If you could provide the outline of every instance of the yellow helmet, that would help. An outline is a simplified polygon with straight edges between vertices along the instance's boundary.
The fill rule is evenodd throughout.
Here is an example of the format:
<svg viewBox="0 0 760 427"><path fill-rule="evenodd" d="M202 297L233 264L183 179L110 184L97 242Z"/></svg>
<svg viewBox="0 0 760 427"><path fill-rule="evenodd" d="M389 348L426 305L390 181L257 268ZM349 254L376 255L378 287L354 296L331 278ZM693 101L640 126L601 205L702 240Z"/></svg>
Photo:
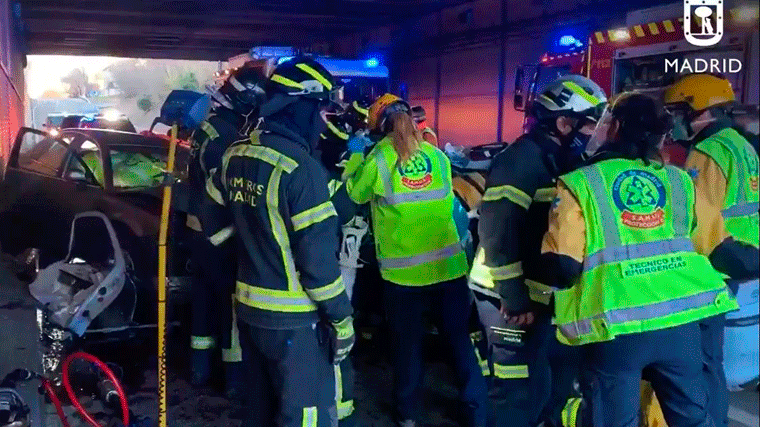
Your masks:
<svg viewBox="0 0 760 427"><path fill-rule="evenodd" d="M376 100L370 107L368 111L368 129L371 131L382 131L389 112L388 108L395 104L399 106L401 111L411 112L411 110L408 103L397 96L389 93L386 93Z"/></svg>
<svg viewBox="0 0 760 427"><path fill-rule="evenodd" d="M686 104L694 111L702 111L712 107L729 103L735 101L735 95L730 83L728 80L709 74L691 74L683 77L668 87L665 92L664 97L665 104L669 106L679 104Z"/></svg>

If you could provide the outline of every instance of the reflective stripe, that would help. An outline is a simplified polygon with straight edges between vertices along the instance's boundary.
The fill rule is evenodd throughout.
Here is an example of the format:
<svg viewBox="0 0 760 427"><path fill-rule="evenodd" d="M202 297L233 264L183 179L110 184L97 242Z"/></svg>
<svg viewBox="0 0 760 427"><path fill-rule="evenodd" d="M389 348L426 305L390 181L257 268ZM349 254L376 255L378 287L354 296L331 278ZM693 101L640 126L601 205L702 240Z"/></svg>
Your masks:
<svg viewBox="0 0 760 427"><path fill-rule="evenodd" d="M201 232L202 230L201 224L200 221L197 216L189 214L187 216L186 222L186 226L191 229L195 231Z"/></svg>
<svg viewBox="0 0 760 427"><path fill-rule="evenodd" d="M204 132L207 136L202 143L199 149L198 158L201 168L204 174L208 175L208 171L207 167L205 163L204 156L205 151L208 145L211 140L219 138L220 136L215 128L207 120L201 123L200 127Z"/></svg>
<svg viewBox="0 0 760 427"><path fill-rule="evenodd" d="M230 348L228 349L222 348L222 358L223 362L232 363L243 362L242 353L242 349L239 338L239 330L237 324L237 318L235 305L235 295L231 295L232 301L231 307L232 313L231 336Z"/></svg>
<svg viewBox="0 0 760 427"><path fill-rule="evenodd" d="M332 216L337 216L334 206L330 200L324 203L293 216L291 219L294 231L299 231L324 220Z"/></svg>
<svg viewBox="0 0 760 427"><path fill-rule="evenodd" d="M317 427L317 407L308 407L303 409L303 416L302 427Z"/></svg>
<svg viewBox="0 0 760 427"><path fill-rule="evenodd" d="M281 178L283 171L282 167L277 166L272 170L266 191L267 209L274 237L278 244L283 262L288 284L288 288L291 292L302 288L298 280L297 273L284 220L279 210L279 189Z"/></svg>
<svg viewBox="0 0 760 427"><path fill-rule="evenodd" d="M607 247L596 252L585 258L583 265L584 271L588 271L601 265L668 254L679 252L694 252L694 247L692 241L687 238L676 238L649 242L618 246Z"/></svg>
<svg viewBox="0 0 760 427"><path fill-rule="evenodd" d="M327 126L330 131L339 138L347 141L349 139L349 135L346 133L337 128L334 124L329 121L327 121Z"/></svg>
<svg viewBox="0 0 760 427"><path fill-rule="evenodd" d="M278 312L310 312L316 310L316 306L312 300L304 293L302 294L295 292L275 290L251 286L242 282L237 282L236 293L237 300L241 303L254 308Z"/></svg>
<svg viewBox="0 0 760 427"><path fill-rule="evenodd" d="M221 230L210 237L209 236L209 241L215 246L219 246L230 238L235 232L235 229L233 225L226 227Z"/></svg>
<svg viewBox="0 0 760 427"><path fill-rule="evenodd" d="M340 188L343 184L343 181L333 179L329 181L328 186L330 197L334 196L334 195Z"/></svg>
<svg viewBox="0 0 760 427"><path fill-rule="evenodd" d="M675 237L687 237L690 233L688 209L692 208L687 204L686 186L684 184L684 178L681 172L673 166L666 166L666 171L671 187L671 194L672 203L671 210L673 218L672 221Z"/></svg>
<svg viewBox="0 0 760 427"><path fill-rule="evenodd" d="M583 88L577 84L571 81L564 81L563 85L572 91L572 92L581 97L594 106L596 106L602 102L599 98L589 93Z"/></svg>
<svg viewBox="0 0 760 427"><path fill-rule="evenodd" d="M612 209L608 200L607 192L602 173L598 164L590 167L583 168L582 171L593 193L594 198L598 201L597 205L603 223L602 227L604 235L605 247L621 246L621 241L619 229L617 225L617 217L613 214Z"/></svg>
<svg viewBox="0 0 760 427"><path fill-rule="evenodd" d="M641 306L611 310L594 317L566 324L558 325L558 327L567 338L575 339L593 332L592 321L605 321L608 325L623 324L629 322L650 320L689 310L707 306L714 303L716 299L726 289L717 289L658 303Z"/></svg>
<svg viewBox="0 0 760 427"><path fill-rule="evenodd" d="M303 85L299 83L277 74L273 74L270 78L271 81L290 87L300 89L304 89Z"/></svg>
<svg viewBox="0 0 760 427"><path fill-rule="evenodd" d="M522 263L520 262L516 262L505 266L490 268L490 273L493 280L506 280L521 276L523 274Z"/></svg>
<svg viewBox="0 0 760 427"><path fill-rule="evenodd" d="M230 76L227 80L238 92L242 92L246 91L246 87L241 84L236 78L235 76Z"/></svg>
<svg viewBox="0 0 760 427"><path fill-rule="evenodd" d="M285 172L290 173L297 168L298 164L297 162L273 149L262 145L246 144L240 144L228 149L224 156L223 163L223 169L222 176L225 177L228 164L230 159L235 156L242 157L252 157L266 162L276 167L280 167Z"/></svg>
<svg viewBox="0 0 760 427"><path fill-rule="evenodd" d="M312 289L305 289L306 292L312 300L317 301L323 301L331 299L338 295L342 292L345 291L345 287L341 277L338 277L335 281L323 287Z"/></svg>
<svg viewBox="0 0 760 427"><path fill-rule="evenodd" d="M734 205L722 211L722 216L725 218L733 218L738 217L751 216L757 214L760 208L760 203L756 202L747 203Z"/></svg>
<svg viewBox="0 0 760 427"><path fill-rule="evenodd" d="M433 190L407 192L405 193L396 193L393 184L391 177L391 171L382 152L378 151L376 155L377 161L378 171L385 190L385 196L379 198L378 203L385 205L395 205L404 203L424 201L439 200L445 198L452 190L452 186L451 179L446 170L446 159L442 158L443 154L439 152L435 153L439 156L439 163L441 170L441 178L444 184L442 188Z"/></svg>
<svg viewBox="0 0 760 427"><path fill-rule="evenodd" d="M516 204L526 209L528 209L533 199L525 192L511 185L505 185L503 186L493 187L486 189L485 193L482 199L483 202L495 201L506 198Z"/></svg>
<svg viewBox="0 0 760 427"><path fill-rule="evenodd" d="M214 348L215 344L214 338L209 336L191 336L191 348L195 350L206 350Z"/></svg>
<svg viewBox="0 0 760 427"><path fill-rule="evenodd" d="M541 188L537 190L533 198L533 201L538 202L553 202L556 197L557 193L556 187L550 187L546 188Z"/></svg>
<svg viewBox="0 0 760 427"><path fill-rule="evenodd" d="M209 196L219 205L226 206L226 204L221 193L215 186L213 182L213 176L207 179L206 186L206 191Z"/></svg>
<svg viewBox="0 0 760 427"><path fill-rule="evenodd" d="M494 377L501 379L512 379L529 378L528 365L501 365L494 362Z"/></svg>
<svg viewBox="0 0 760 427"><path fill-rule="evenodd" d="M390 258L386 258L378 259L380 263L381 268L386 269L405 268L452 257L456 255L462 251L461 244L457 242L453 244L440 249L417 255L408 257Z"/></svg>
<svg viewBox="0 0 760 427"><path fill-rule="evenodd" d="M366 109L360 106L357 101L354 101L353 104L354 109L358 112L365 116L368 116L368 109Z"/></svg>
<svg viewBox="0 0 760 427"><path fill-rule="evenodd" d="M332 90L333 85L326 77L310 66L304 63L297 63L295 66L310 75L315 79L321 83L327 90Z"/></svg>
<svg viewBox="0 0 760 427"><path fill-rule="evenodd" d="M570 398L563 409L561 414L563 427L576 427L578 417L578 413L582 402L582 398L576 398Z"/></svg>
<svg viewBox="0 0 760 427"><path fill-rule="evenodd" d="M346 418L351 415L354 411L354 400L349 400L347 401L337 403L337 409L338 419L341 420Z"/></svg>

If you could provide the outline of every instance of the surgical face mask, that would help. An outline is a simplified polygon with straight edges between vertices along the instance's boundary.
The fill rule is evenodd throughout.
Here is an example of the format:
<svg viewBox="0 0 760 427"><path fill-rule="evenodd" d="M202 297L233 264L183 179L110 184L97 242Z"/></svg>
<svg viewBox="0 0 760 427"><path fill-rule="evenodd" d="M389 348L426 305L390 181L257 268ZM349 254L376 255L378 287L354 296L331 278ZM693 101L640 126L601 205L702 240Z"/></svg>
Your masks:
<svg viewBox="0 0 760 427"><path fill-rule="evenodd" d="M673 115L673 126L671 132L671 136L674 141L688 141L692 139L694 135L689 136L689 126L684 116L682 115Z"/></svg>

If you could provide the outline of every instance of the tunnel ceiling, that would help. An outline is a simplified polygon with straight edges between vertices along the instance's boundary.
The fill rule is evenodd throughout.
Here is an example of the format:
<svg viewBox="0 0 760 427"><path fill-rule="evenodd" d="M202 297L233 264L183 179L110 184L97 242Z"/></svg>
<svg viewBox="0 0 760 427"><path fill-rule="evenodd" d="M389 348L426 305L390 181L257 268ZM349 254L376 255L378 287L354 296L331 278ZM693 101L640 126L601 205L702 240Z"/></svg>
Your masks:
<svg viewBox="0 0 760 427"><path fill-rule="evenodd" d="M22 15L29 31L29 54L104 55L127 57L223 60L258 45L290 45L303 47L326 43L345 34L394 22L399 22L443 8L463 3L465 0L273 0L266 1L189 0L21 0Z"/></svg>

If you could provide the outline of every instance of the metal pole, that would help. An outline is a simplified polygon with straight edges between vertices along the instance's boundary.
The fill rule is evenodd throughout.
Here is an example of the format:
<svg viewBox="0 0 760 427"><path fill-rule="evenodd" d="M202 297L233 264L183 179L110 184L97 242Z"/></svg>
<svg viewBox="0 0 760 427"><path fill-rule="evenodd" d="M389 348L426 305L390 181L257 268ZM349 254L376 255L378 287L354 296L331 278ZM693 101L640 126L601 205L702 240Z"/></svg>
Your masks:
<svg viewBox="0 0 760 427"><path fill-rule="evenodd" d="M503 141L503 130L504 108L504 104L506 72L506 36L507 14L507 0L501 0L501 15L500 38L500 57L499 66L498 89L498 100L497 123L497 141L502 144Z"/></svg>

